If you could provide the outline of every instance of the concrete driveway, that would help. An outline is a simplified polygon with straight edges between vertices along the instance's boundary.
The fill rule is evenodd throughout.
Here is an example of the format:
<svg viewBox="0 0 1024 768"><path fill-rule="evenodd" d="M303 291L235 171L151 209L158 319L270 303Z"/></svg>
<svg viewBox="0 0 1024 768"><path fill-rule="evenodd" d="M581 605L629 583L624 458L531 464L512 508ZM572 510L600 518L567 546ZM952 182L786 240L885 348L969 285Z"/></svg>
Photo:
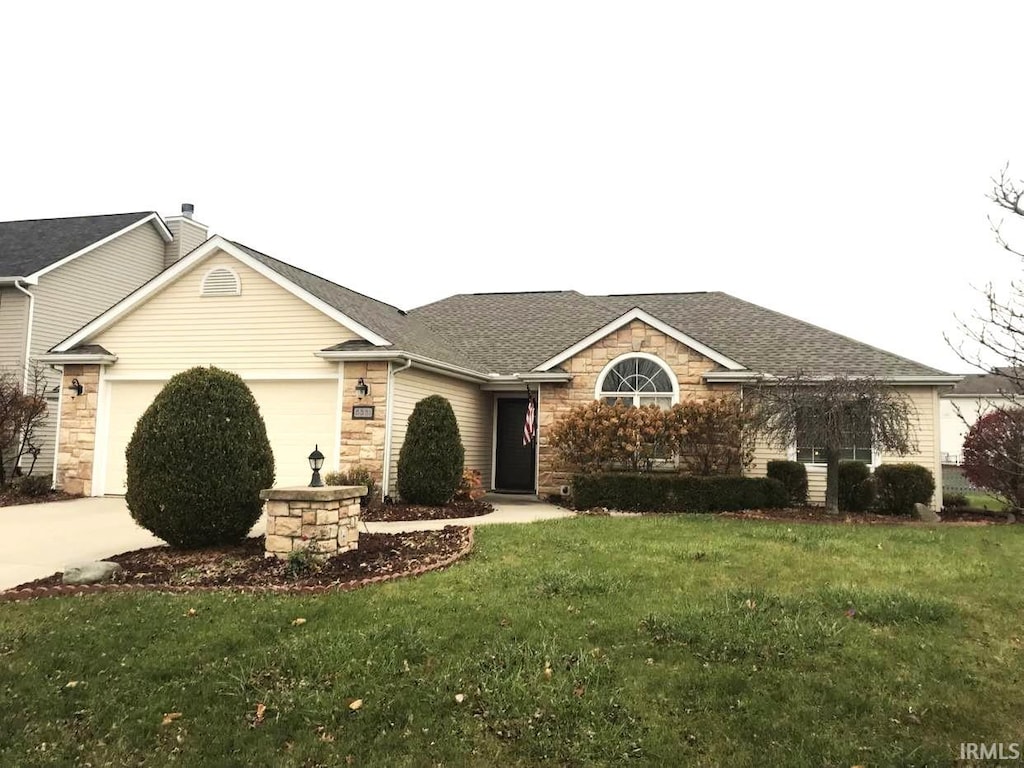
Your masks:
<svg viewBox="0 0 1024 768"><path fill-rule="evenodd" d="M27 505L0 507L0 591L63 570L68 566L102 559L118 553L165 544L132 521L123 497L100 497ZM390 532L438 528L451 524L472 525L528 522L572 516L571 512L537 501L536 497L494 495L485 498L495 506L495 512L480 517L456 520L364 524L367 531ZM250 532L257 537L265 532L265 519L261 518Z"/></svg>

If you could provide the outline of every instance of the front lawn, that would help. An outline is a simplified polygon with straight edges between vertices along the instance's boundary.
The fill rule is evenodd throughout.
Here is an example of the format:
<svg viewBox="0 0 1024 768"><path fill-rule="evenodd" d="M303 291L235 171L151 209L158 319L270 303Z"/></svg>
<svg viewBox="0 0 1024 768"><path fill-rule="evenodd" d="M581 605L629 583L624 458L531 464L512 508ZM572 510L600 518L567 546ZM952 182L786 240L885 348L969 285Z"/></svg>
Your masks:
<svg viewBox="0 0 1024 768"><path fill-rule="evenodd" d="M446 571L348 593L303 598L225 593L111 595L41 600L0 606L0 765L370 766L469 765L923 766L953 764L961 742L1019 742L1024 729L1020 570L1024 549L1022 526L945 527L809 525L697 518L580 518L541 524L481 527L473 555Z"/></svg>

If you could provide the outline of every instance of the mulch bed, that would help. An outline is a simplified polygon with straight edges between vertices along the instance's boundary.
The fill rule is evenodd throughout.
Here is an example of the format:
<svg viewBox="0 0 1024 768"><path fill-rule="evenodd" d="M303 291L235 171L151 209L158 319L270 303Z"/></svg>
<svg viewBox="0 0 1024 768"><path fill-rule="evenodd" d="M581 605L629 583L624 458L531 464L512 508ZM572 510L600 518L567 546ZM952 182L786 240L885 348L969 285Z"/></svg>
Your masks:
<svg viewBox="0 0 1024 768"><path fill-rule="evenodd" d="M37 496L28 496L19 494L10 489L0 490L0 507L62 501L80 498L82 496L65 493L61 491L51 491L43 495Z"/></svg>
<svg viewBox="0 0 1024 768"><path fill-rule="evenodd" d="M358 549L337 555L318 565L298 568L296 563L264 557L264 537L251 538L239 544L193 550L176 550L163 546L137 550L105 558L121 565L124 570L118 584L75 588L62 585L60 573L29 582L0 595L0 599L95 591L97 586L108 589L125 588L166 589L176 591L228 587L242 590L295 591L317 591L347 588L421 573L448 565L469 551L472 543L472 531L467 527L447 526L441 530L386 534L360 533Z"/></svg>
<svg viewBox="0 0 1024 768"><path fill-rule="evenodd" d="M492 505L486 502L477 500L473 501L453 501L442 507L425 506L406 504L396 504L376 505L369 509L361 510L361 520L367 522L387 522L469 518L487 514L493 511Z"/></svg>

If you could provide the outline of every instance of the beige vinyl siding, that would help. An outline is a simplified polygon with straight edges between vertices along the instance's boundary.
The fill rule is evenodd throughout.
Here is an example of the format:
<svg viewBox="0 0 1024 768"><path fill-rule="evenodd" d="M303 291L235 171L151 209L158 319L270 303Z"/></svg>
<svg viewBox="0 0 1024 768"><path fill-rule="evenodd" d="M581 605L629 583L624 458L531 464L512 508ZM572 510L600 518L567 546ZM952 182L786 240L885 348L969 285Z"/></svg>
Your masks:
<svg viewBox="0 0 1024 768"><path fill-rule="evenodd" d="M481 391L479 385L414 368L396 373L393 382L393 400L392 434L388 493L394 493L397 471L398 458L405 436L409 417L418 401L437 393L450 401L458 423L461 437L465 450L465 468L479 470L484 488L491 488L491 446L493 422L493 396Z"/></svg>
<svg viewBox="0 0 1024 768"><path fill-rule="evenodd" d="M24 364L26 339L25 334L28 323L28 298L14 287L2 287L0 291L0 369L20 368Z"/></svg>
<svg viewBox="0 0 1024 768"><path fill-rule="evenodd" d="M153 225L147 223L42 276L32 290L36 296L36 304L32 345L34 355L42 354L158 274L163 268L164 241Z"/></svg>
<svg viewBox="0 0 1024 768"><path fill-rule="evenodd" d="M220 251L201 262L89 341L99 344L118 356L118 362L108 370L112 378L147 377L177 372L198 365L213 365L237 372L287 371L297 377L307 374L337 375L337 366L314 356L317 350L359 337L277 284ZM240 296L200 296L200 286L205 273L220 266L236 271L241 281Z"/></svg>
<svg viewBox="0 0 1024 768"><path fill-rule="evenodd" d="M163 267L164 240L152 223L146 223L40 277L38 285L31 288L36 298L32 330L32 357L41 355L159 273ZM37 443L42 449L34 470L36 474L52 473L57 400L51 397L46 422L39 431ZM59 372L46 368L47 389L58 386Z"/></svg>
<svg viewBox="0 0 1024 768"><path fill-rule="evenodd" d="M941 488L941 456L939 442L939 416L938 389L933 386L906 386L898 389L909 398L913 408L911 420L911 433L917 449L909 455L901 456L882 453L879 463L916 463L926 467L933 473L937 488ZM762 440L756 447L754 461L747 473L756 476L765 476L767 461L774 459L788 459L787 450L767 446ZM809 500L811 504L824 505L826 475L824 467L808 466ZM932 500L933 506L938 506L941 500L941 493L936 493Z"/></svg>

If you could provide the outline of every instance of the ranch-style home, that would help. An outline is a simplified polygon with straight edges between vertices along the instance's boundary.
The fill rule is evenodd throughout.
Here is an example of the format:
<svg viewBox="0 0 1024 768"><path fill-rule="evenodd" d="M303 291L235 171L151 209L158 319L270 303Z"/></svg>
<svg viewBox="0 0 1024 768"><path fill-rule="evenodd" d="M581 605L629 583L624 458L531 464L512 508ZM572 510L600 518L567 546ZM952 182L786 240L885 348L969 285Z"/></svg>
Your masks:
<svg viewBox="0 0 1024 768"><path fill-rule="evenodd" d="M871 462L914 461L940 476L939 391L960 378L718 292L588 296L571 291L458 295L406 312L355 292L235 242L215 236L55 346L40 359L62 369L55 484L69 492L96 495L125 493L125 449L137 420L171 375L196 365L214 365L237 373L247 382L261 408L275 455L278 486L309 483L308 455L316 444L326 456L325 469L369 468L381 481L382 493L394 493L398 458L410 413L420 398L440 393L453 405L466 449L466 466L480 471L485 487L499 491L558 494L569 479L557 466L547 440L551 426L574 406L604 397L665 406L716 391L737 390L763 374L872 375L896 384L913 401L917 452L908 457L885 456L868 443L849 446L848 455ZM813 499L823 500L824 472L814 445L803 445L798 434L788 456L808 464ZM536 401L536 440L524 446L523 431L530 392ZM787 457L787 451L761 447L749 472L763 475L768 459Z"/></svg>

